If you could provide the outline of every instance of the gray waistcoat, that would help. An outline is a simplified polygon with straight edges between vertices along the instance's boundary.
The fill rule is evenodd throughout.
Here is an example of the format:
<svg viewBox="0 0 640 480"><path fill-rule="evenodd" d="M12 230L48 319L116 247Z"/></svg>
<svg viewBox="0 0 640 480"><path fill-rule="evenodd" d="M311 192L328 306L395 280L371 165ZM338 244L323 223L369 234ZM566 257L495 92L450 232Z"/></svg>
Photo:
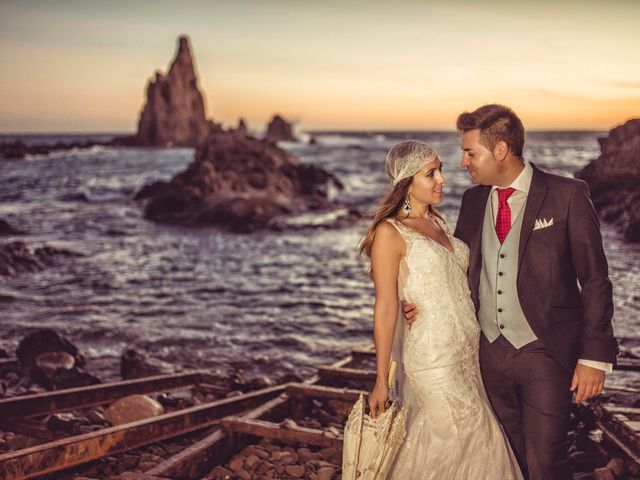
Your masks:
<svg viewBox="0 0 640 480"><path fill-rule="evenodd" d="M493 342L502 334L515 348L519 348L537 339L525 317L518 298L516 283L518 271L518 253L520 236L525 207L523 206L503 243L499 242L494 225L494 217L490 194L485 210L482 234L482 267L479 288L479 300L480 306L478 317L483 332L489 341Z"/></svg>

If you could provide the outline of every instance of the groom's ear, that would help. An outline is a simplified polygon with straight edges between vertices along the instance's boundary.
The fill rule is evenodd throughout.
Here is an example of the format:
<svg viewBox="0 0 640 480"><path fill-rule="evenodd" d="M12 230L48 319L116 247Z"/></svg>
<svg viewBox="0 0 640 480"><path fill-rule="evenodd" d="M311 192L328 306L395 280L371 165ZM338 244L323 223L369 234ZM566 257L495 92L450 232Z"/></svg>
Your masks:
<svg viewBox="0 0 640 480"><path fill-rule="evenodd" d="M502 161L506 159L509 151L509 147L505 141L501 140L495 145L494 150L494 156L498 161Z"/></svg>

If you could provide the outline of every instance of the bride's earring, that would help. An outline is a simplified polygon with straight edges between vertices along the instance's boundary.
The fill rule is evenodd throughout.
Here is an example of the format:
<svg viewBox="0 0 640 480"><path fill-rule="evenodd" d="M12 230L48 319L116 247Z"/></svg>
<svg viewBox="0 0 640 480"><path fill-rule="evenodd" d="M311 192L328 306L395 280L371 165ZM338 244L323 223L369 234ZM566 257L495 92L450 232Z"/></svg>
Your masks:
<svg viewBox="0 0 640 480"><path fill-rule="evenodd" d="M411 207L410 200L410 196L408 192L402 209L402 212L408 217L411 212L412 208Z"/></svg>

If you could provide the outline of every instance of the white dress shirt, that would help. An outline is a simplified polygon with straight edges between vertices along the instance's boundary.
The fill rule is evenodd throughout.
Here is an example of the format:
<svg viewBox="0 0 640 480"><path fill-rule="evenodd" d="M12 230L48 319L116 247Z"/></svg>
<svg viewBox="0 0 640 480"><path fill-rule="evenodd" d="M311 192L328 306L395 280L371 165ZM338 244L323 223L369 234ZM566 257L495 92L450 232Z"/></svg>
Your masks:
<svg viewBox="0 0 640 480"><path fill-rule="evenodd" d="M510 187L516 190L509 196L507 200L511 213L511 223L517 218L525 203L528 195L533 174L533 169L529 162L525 161L525 165L523 169L514 181L506 188ZM609 363L584 359L579 359L577 363L602 370L609 373L613 371L613 365ZM494 226L496 225L499 203L497 186L492 186L491 193L491 197L493 213Z"/></svg>

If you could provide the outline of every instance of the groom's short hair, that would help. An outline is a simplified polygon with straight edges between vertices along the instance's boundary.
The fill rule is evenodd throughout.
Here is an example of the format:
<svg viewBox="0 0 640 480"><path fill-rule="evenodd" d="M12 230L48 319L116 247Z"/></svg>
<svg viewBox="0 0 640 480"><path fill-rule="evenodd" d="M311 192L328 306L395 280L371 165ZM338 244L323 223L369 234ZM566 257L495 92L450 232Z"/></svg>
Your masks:
<svg viewBox="0 0 640 480"><path fill-rule="evenodd" d="M472 112L465 112L459 115L457 121L457 129L463 133L470 130L479 129L480 133L479 141L488 149L493 150L499 141L504 141L512 152L515 157L522 158L525 137L523 124L517 115L508 107L497 104L489 104L478 108Z"/></svg>

